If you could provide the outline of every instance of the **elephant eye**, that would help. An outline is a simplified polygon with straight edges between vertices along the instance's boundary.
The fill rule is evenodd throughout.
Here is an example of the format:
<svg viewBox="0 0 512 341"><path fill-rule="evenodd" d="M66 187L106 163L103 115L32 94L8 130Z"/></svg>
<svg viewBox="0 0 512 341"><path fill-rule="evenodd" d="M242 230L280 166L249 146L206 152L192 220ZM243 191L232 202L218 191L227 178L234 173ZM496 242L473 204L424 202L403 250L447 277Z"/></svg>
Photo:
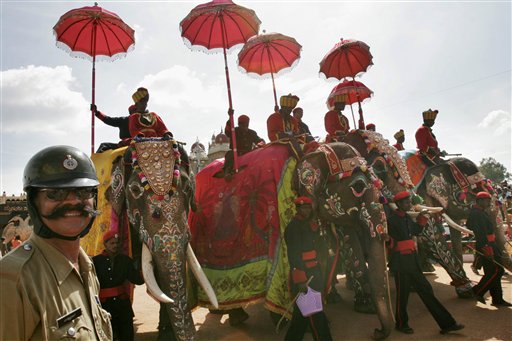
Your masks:
<svg viewBox="0 0 512 341"><path fill-rule="evenodd" d="M138 199L143 194L144 190L144 188L137 182L131 182L128 187L129 187L129 190L134 199Z"/></svg>
<svg viewBox="0 0 512 341"><path fill-rule="evenodd" d="M373 161L372 166L373 169L375 174L380 178L382 179L382 177L387 171L387 166L384 160L380 157Z"/></svg>
<svg viewBox="0 0 512 341"><path fill-rule="evenodd" d="M350 184L349 186L351 189L354 196L359 197L363 196L363 195L369 187L366 178L362 175L358 175Z"/></svg>

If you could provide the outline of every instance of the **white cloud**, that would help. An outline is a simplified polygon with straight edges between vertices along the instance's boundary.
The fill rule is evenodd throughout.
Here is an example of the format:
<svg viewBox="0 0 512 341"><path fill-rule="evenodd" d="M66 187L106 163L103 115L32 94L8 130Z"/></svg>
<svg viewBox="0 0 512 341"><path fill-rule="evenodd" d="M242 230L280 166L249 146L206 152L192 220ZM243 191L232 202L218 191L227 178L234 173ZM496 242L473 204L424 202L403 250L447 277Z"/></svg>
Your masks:
<svg viewBox="0 0 512 341"><path fill-rule="evenodd" d="M494 110L487 114L483 120L478 124L478 127L483 128L489 128L493 130L496 135L503 135L511 132L511 113L503 110Z"/></svg>
<svg viewBox="0 0 512 341"><path fill-rule="evenodd" d="M87 112L88 106L87 102L81 93L71 89L75 82L71 68L64 66L49 67L29 65L18 69L12 69L1 72L2 82L1 88L2 94L2 127L3 133L14 133L18 132L33 133L44 132L50 134L62 134L77 128L76 124Z"/></svg>

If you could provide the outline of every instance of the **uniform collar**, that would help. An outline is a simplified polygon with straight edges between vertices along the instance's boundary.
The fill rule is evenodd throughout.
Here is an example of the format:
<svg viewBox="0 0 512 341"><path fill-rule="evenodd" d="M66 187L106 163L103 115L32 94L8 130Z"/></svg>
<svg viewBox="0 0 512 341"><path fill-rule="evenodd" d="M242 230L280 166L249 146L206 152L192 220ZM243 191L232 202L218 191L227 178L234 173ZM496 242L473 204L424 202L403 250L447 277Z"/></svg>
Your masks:
<svg viewBox="0 0 512 341"><path fill-rule="evenodd" d="M46 260L50 267L59 285L61 285L74 269L75 269L72 264L58 249L44 241L44 239L33 233L27 242L34 244ZM78 259L79 266L81 275L92 271L92 262L83 249L80 247Z"/></svg>

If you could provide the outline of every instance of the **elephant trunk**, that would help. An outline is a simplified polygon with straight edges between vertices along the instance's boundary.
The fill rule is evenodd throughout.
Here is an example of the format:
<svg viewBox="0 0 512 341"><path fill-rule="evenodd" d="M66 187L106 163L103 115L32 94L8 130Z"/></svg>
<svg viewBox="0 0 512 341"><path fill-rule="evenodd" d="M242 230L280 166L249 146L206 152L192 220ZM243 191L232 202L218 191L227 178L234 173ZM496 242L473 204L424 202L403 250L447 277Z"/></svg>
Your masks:
<svg viewBox="0 0 512 341"><path fill-rule="evenodd" d="M375 329L373 337L376 340L382 340L389 336L394 325L394 321L392 311L392 307L390 299L388 278L387 277L387 266L386 251L383 242L377 237L371 239L368 259L369 277L373 301L374 301L377 314L381 323L381 329Z"/></svg>

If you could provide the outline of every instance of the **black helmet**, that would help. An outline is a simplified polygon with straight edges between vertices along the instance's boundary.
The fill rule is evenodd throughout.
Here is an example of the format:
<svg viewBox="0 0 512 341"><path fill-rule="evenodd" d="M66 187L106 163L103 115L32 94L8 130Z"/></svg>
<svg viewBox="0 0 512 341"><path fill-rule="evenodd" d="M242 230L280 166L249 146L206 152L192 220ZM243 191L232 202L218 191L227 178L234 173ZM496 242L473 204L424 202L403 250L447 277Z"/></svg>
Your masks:
<svg viewBox="0 0 512 341"><path fill-rule="evenodd" d="M35 188L65 188L88 187L97 187L99 184L94 165L89 157L85 153L74 147L61 145L46 148L35 154L28 162L24 170L23 183L23 188L27 193L27 202L28 210L34 225L34 232L38 235L44 238L56 238L68 240L72 240L86 235L91 227L94 220L94 215L89 225L77 236L68 237L57 234L42 223L37 210L33 202L35 194ZM96 209L96 201L94 205Z"/></svg>
<svg viewBox="0 0 512 341"><path fill-rule="evenodd" d="M42 150L37 153L30 159L25 168L23 179L23 188L26 192L29 187L44 188L88 187L98 186L99 184L94 165L91 160L85 153L74 147L61 145L49 147Z"/></svg>

